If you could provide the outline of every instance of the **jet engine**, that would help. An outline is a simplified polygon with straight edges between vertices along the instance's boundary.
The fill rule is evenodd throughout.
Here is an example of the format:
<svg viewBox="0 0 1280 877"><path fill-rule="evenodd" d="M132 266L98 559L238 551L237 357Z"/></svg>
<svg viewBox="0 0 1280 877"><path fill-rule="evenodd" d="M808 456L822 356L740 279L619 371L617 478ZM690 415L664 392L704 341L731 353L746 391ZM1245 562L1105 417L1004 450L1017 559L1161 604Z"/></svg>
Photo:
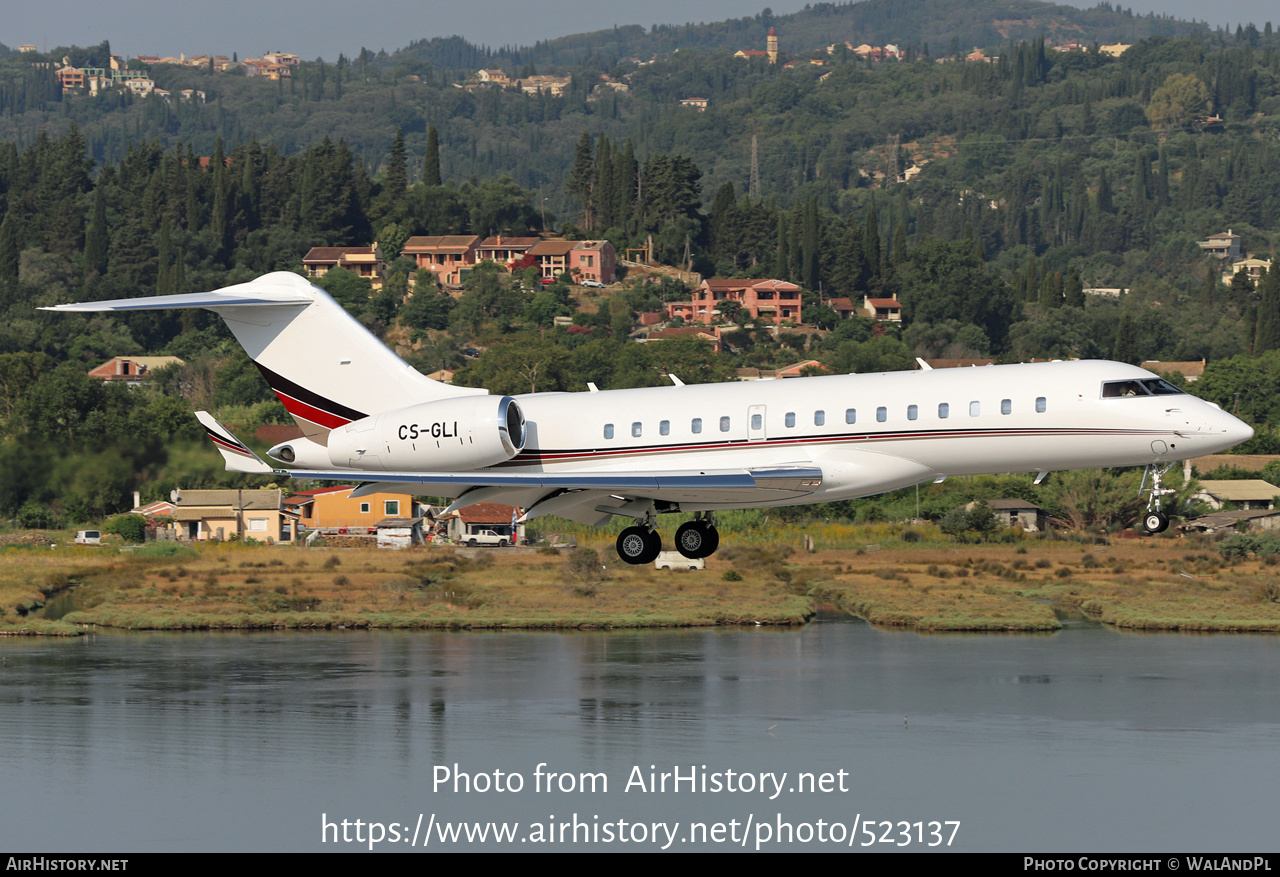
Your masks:
<svg viewBox="0 0 1280 877"><path fill-rule="evenodd" d="M418 471L465 471L492 466L510 459L523 450L526 436L524 416L515 400L509 396L474 395L423 403L363 418L330 431L327 443L329 460L333 466L375 470Z"/></svg>

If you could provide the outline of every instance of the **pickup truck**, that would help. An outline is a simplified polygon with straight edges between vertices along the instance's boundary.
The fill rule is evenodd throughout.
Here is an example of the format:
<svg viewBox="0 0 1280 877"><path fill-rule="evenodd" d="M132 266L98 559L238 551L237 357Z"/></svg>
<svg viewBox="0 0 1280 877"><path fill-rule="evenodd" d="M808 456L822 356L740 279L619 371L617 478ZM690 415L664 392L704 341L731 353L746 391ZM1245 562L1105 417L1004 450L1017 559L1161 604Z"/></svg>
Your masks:
<svg viewBox="0 0 1280 877"><path fill-rule="evenodd" d="M506 547L511 544L511 536L498 534L492 530L482 530L477 532L469 534L462 540L468 547L476 547L486 545L500 547Z"/></svg>

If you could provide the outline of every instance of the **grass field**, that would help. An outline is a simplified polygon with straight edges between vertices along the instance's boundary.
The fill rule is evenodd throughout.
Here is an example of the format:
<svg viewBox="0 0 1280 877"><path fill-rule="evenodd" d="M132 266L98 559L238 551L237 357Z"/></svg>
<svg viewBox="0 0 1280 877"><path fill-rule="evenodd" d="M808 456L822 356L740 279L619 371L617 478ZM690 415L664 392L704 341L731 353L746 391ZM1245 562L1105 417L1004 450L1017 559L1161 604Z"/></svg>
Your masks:
<svg viewBox="0 0 1280 877"><path fill-rule="evenodd" d="M441 547L405 551L212 544L184 547L162 543L126 552L114 547L0 547L0 634L75 635L93 625L129 629L402 628L602 628L804 623L821 603L847 609L879 625L927 631L1051 631L1060 628L1059 611L1079 611L1107 623L1130 629L1201 631L1280 631L1280 568L1253 561L1226 563L1209 543L1173 538L1116 539L1110 546L1031 538L1014 544L960 545L946 542L930 527L916 527L905 542L898 528L828 524L819 527L777 526L773 540L756 537L726 544L702 572L664 572L617 563L607 537L589 543L592 555L482 551L470 556Z"/></svg>

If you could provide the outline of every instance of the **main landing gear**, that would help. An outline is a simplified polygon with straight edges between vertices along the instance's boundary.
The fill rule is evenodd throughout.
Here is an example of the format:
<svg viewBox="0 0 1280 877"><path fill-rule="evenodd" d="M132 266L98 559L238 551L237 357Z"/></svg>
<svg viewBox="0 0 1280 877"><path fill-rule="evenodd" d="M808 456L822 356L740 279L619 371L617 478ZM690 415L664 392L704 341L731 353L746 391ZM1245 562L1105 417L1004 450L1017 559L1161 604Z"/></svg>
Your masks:
<svg viewBox="0 0 1280 877"><path fill-rule="evenodd" d="M637 565L653 562L662 550L662 540L655 528L654 515L651 510L643 519L642 523L624 529L617 538L616 547L620 559L629 564ZM718 531L714 525L713 512L696 513L695 519L680 526L675 535L676 549L685 557L693 559L709 557L718 548L719 540Z"/></svg>
<svg viewBox="0 0 1280 877"><path fill-rule="evenodd" d="M1142 485L1139 492L1149 491L1146 511L1143 518L1143 526L1151 535L1162 532L1169 527L1169 517L1162 509L1162 497L1176 493L1173 489L1162 487L1162 476L1169 471L1173 463L1163 465L1149 464L1145 467ZM1151 487L1146 487L1148 476L1151 481Z"/></svg>

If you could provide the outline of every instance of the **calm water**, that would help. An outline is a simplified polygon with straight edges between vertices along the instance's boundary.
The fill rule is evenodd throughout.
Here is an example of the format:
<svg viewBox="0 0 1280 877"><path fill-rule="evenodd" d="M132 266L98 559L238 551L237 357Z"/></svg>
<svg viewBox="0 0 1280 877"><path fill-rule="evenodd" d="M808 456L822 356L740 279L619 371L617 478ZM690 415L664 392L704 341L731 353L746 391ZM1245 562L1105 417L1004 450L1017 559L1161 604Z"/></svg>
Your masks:
<svg viewBox="0 0 1280 877"><path fill-rule="evenodd" d="M594 826L639 823L680 822L672 849L690 849L684 836L690 822L725 823L725 835L749 833L748 850L780 819L797 831L867 819L925 823L960 820L953 849L1029 851L1276 851L1280 756L1280 637L1133 635L1080 623L1052 636L919 636L832 617L803 629L602 633L339 633L98 635L75 641L0 640L0 838L5 848L42 852L178 850L337 850L358 846L322 842L322 819L393 823L465 820L520 822L517 849L544 850L526 837L533 824L573 820ZM520 792L432 787L438 771L521 775ZM649 777L676 769L733 785L733 791L648 790ZM829 791L796 789L798 773L829 774ZM539 763L556 775L552 791L535 789ZM657 848L650 839L595 848L617 851ZM595 792L578 788L581 773L603 773ZM815 839L790 849L832 849ZM769 783L785 772L777 798Z"/></svg>

